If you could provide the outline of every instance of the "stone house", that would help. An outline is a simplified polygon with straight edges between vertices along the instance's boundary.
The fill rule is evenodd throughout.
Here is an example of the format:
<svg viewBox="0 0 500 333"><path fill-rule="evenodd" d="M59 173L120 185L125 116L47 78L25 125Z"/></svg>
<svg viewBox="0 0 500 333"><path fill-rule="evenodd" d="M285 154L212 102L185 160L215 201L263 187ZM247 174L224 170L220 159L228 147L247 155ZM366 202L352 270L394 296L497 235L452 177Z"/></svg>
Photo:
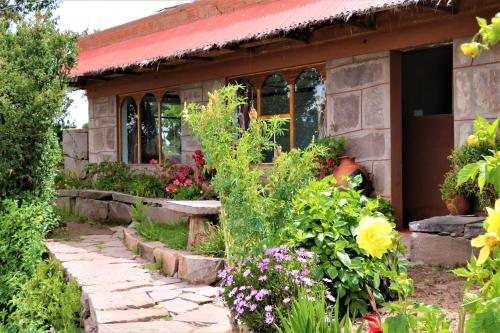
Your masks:
<svg viewBox="0 0 500 333"><path fill-rule="evenodd" d="M496 0L424 1L408 0L199 0L192 3L166 9L157 14L79 38L80 53L77 67L72 70L73 85L86 90L89 103L89 129L67 133L65 139L68 146L77 141L88 142L88 148L79 148L84 154L67 153L66 166L75 168L75 163L99 162L105 159L139 165L167 156L188 163L198 144L180 118L180 110L185 102L207 102L209 92L227 83L236 81L246 86L241 93L248 97L248 104L240 110L240 125L244 126L249 106L255 107L260 117L278 116L290 119L286 134L276 140L286 149L308 145L313 135L346 136L348 152L373 175L374 191L392 200L400 228L410 221L445 213L437 187L448 167L447 156L454 145L459 145L472 130L472 122L476 112L490 119L500 116L500 47L496 48L472 61L461 54L459 46L477 32L476 16L490 18L500 11L500 2Z"/></svg>

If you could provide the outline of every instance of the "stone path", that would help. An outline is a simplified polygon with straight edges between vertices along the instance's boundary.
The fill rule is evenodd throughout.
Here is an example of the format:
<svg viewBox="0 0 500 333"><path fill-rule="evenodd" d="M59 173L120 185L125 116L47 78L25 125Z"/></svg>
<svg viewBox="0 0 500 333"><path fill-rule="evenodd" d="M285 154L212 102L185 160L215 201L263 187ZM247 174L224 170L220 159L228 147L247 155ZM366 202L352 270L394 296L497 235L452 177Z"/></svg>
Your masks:
<svg viewBox="0 0 500 333"><path fill-rule="evenodd" d="M181 332L208 333L231 332L227 310L215 298L218 288L201 285L191 285L178 279L163 276L145 266L146 262L126 249L122 240L123 230L118 226L112 235L95 235L81 236L78 241L70 241L48 240L46 244L52 256L61 262L68 276L76 278L82 289L83 312L85 332L94 333L130 333Z"/></svg>

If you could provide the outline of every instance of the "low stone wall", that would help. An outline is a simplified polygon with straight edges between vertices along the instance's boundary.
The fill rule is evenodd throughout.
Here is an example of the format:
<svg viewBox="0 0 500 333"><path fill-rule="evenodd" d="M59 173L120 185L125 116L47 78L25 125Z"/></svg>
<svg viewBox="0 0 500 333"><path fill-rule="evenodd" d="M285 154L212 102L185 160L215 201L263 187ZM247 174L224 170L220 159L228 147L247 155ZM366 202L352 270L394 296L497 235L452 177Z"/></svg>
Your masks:
<svg viewBox="0 0 500 333"><path fill-rule="evenodd" d="M124 229L124 240L126 247L130 250L139 252L141 256L151 262L161 262L162 265L161 270L165 275L175 277L193 284L212 284L218 281L218 272L224 268L224 258L209 257L198 255L185 251L174 250L167 247L162 243L157 241L149 242L142 240L133 228Z"/></svg>
<svg viewBox="0 0 500 333"><path fill-rule="evenodd" d="M147 209L149 217L157 223L164 223L166 224L178 222L180 220L188 221L188 216L163 206L167 200L138 197L122 193L109 191L87 190L58 190L59 197L54 200L57 207L67 214L85 217L94 220L126 225L132 221L131 210L131 205L138 200L148 205Z"/></svg>
<svg viewBox="0 0 500 333"><path fill-rule="evenodd" d="M62 143L65 170L71 172L75 173L81 176L85 173L85 169L89 162L88 141L88 129L78 129L72 128L63 130Z"/></svg>

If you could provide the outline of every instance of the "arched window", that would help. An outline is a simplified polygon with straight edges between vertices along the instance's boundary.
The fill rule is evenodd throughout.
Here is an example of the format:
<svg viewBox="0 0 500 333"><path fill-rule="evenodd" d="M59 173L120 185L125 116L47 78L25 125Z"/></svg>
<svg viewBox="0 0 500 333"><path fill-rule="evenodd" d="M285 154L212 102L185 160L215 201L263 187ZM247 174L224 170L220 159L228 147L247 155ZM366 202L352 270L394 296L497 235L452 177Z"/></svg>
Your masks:
<svg viewBox="0 0 500 333"><path fill-rule="evenodd" d="M140 143L140 163L149 163L151 159L159 160L158 139L158 107L156 99L153 94L147 94L141 99L140 112Z"/></svg>
<svg viewBox="0 0 500 333"><path fill-rule="evenodd" d="M261 91L261 110L260 115L265 118L267 117L278 116L288 119L290 119L290 90L288 82L279 74L272 74L267 77L264 82ZM290 150L290 122L288 121L282 130L284 130L283 134L275 137L274 140L285 152ZM272 162L274 152L264 152L264 162Z"/></svg>
<svg viewBox="0 0 500 333"><path fill-rule="evenodd" d="M161 102L161 136L162 156L180 161L181 157L181 102L179 97L175 92L167 91L164 95Z"/></svg>
<svg viewBox="0 0 500 333"><path fill-rule="evenodd" d="M237 110L237 114L238 122L239 126L244 130L248 129L249 123L249 112L252 108L257 109L257 95L255 87L247 80L240 80L236 82L242 86L242 88L238 90L238 96L246 99L246 103L239 106Z"/></svg>
<svg viewBox="0 0 500 333"><path fill-rule="evenodd" d="M138 163L138 139L137 116L137 107L135 102L133 98L128 95L123 101L121 107L121 119L122 157L122 162L127 163L133 164Z"/></svg>
<svg viewBox="0 0 500 333"><path fill-rule="evenodd" d="M294 87L294 139L294 148L305 148L310 144L313 136L317 139L319 135L318 123L323 123L325 100L325 87L324 82L319 71L312 68L303 71L296 79Z"/></svg>

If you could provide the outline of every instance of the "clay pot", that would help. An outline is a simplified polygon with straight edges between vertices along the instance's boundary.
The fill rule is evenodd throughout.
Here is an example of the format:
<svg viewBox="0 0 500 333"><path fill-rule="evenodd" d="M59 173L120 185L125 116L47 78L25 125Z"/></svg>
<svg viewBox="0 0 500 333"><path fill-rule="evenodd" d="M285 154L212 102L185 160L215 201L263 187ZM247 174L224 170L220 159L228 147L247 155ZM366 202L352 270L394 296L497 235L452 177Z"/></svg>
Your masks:
<svg viewBox="0 0 500 333"><path fill-rule="evenodd" d="M348 183L344 180L344 176L353 177L357 175L361 175L363 180L360 186L366 196L372 191L371 184L369 175L363 167L355 162L355 158L348 156L343 156L339 158L340 160L339 166L333 171L333 175L337 182L337 186L348 186Z"/></svg>
<svg viewBox="0 0 500 333"><path fill-rule="evenodd" d="M451 215L466 215L470 213L472 208L472 204L470 199L462 195L456 195L455 197L448 199L445 200L445 203L448 210Z"/></svg>

